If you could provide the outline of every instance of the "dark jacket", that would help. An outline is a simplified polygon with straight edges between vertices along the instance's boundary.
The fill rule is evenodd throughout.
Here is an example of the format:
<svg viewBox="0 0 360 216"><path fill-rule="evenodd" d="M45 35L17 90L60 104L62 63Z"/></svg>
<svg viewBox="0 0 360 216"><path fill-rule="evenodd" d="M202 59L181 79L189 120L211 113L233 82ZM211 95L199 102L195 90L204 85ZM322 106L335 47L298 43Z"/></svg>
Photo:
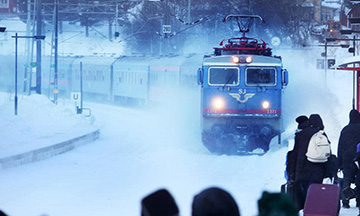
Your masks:
<svg viewBox="0 0 360 216"><path fill-rule="evenodd" d="M350 165L351 174L352 180L356 180L352 182L356 182L355 183L358 188L360 185L360 170L358 166L360 166L360 153L356 153L356 156L355 157Z"/></svg>
<svg viewBox="0 0 360 216"><path fill-rule="evenodd" d="M296 156L295 163L295 181L306 181L314 183L321 183L325 175L325 163L313 163L307 160L306 154L308 147L309 142L312 136L317 132L324 129L324 126L321 119L319 115L314 114L309 117L308 125L300 131L295 134L294 158Z"/></svg>
<svg viewBox="0 0 360 216"><path fill-rule="evenodd" d="M352 162L355 157L356 153L356 147L357 145L360 141L360 114L359 112L355 110L351 110L349 115L350 119L350 120L349 124L342 129L339 140L338 147L338 151L339 167L342 169L349 169Z"/></svg>
<svg viewBox="0 0 360 216"><path fill-rule="evenodd" d="M286 170L287 180L292 181L296 180L295 179L296 167L297 154L297 151L295 151L296 145L294 145L294 149L288 152L286 158ZM304 129L309 126L309 122L307 117L305 116L300 116L296 118L296 122L298 123L298 127L296 131L295 132L295 137L296 139L296 135L300 133Z"/></svg>

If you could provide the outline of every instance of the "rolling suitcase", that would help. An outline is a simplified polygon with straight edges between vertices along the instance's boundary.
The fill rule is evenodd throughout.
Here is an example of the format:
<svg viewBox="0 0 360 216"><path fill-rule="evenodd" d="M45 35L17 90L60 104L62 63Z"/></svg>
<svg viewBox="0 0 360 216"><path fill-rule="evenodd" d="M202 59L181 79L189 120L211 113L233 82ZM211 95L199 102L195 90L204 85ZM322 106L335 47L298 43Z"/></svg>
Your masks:
<svg viewBox="0 0 360 216"><path fill-rule="evenodd" d="M303 192L301 189L301 187L298 182L294 181L290 181L282 185L281 186L281 193L286 194L290 197L293 202L299 209L299 210L302 209L303 205L304 205L302 201L301 203L301 194L303 194Z"/></svg>
<svg viewBox="0 0 360 216"><path fill-rule="evenodd" d="M281 186L281 193L286 194L294 201L295 201L295 196L296 198L295 194L296 190L295 192L295 183L293 182L288 182L282 185Z"/></svg>
<svg viewBox="0 0 360 216"><path fill-rule="evenodd" d="M328 184L311 184L308 190L305 202L304 211L304 216L337 216L339 212L340 208L340 190L338 185Z"/></svg>

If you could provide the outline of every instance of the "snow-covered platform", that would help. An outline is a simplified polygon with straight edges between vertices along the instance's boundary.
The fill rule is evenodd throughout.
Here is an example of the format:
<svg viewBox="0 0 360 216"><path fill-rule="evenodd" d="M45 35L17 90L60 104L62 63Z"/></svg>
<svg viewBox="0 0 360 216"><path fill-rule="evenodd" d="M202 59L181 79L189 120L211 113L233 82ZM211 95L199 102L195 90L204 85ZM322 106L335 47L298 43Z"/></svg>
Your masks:
<svg viewBox="0 0 360 216"><path fill-rule="evenodd" d="M88 143L98 138L100 134L99 128L96 126L94 118L76 114L74 105L66 101L58 101L57 106L43 95L19 96L18 111L18 115L15 115L14 99L14 95L4 93L0 93L0 168L6 168L42 160L71 150L78 146Z"/></svg>

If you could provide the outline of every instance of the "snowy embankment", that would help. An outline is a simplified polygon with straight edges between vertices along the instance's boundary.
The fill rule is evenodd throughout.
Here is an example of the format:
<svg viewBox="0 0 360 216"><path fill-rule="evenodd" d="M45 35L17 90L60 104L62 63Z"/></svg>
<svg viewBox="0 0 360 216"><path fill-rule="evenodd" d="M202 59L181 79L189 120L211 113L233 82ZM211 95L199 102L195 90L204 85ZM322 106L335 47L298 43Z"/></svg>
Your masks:
<svg viewBox="0 0 360 216"><path fill-rule="evenodd" d="M88 133L97 129L93 117L87 118L82 115L77 115L75 111L75 106L62 100L56 105L44 96L35 94L28 96L19 95L18 104L18 115L15 115L14 100L14 94L0 93L0 115L1 119L0 130L0 158L11 156L59 143Z"/></svg>

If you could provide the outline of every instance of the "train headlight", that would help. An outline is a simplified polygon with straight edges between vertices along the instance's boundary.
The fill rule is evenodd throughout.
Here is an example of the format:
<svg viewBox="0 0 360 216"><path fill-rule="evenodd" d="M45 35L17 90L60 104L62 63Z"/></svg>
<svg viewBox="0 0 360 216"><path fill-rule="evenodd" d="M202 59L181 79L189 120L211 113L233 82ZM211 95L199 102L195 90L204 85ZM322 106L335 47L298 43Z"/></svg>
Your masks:
<svg viewBox="0 0 360 216"><path fill-rule="evenodd" d="M267 109L270 108L270 102L268 101L263 101L262 103L262 107L263 109Z"/></svg>
<svg viewBox="0 0 360 216"><path fill-rule="evenodd" d="M232 62L236 64L237 62L238 64L240 60L239 57L235 56L232 57Z"/></svg>
<svg viewBox="0 0 360 216"><path fill-rule="evenodd" d="M247 56L245 60L246 62L247 63L251 63L252 62L252 58L253 57L249 56L248 57Z"/></svg>
<svg viewBox="0 0 360 216"><path fill-rule="evenodd" d="M223 98L214 98L212 102L212 104L213 108L218 109L223 109L225 105L225 102Z"/></svg>

